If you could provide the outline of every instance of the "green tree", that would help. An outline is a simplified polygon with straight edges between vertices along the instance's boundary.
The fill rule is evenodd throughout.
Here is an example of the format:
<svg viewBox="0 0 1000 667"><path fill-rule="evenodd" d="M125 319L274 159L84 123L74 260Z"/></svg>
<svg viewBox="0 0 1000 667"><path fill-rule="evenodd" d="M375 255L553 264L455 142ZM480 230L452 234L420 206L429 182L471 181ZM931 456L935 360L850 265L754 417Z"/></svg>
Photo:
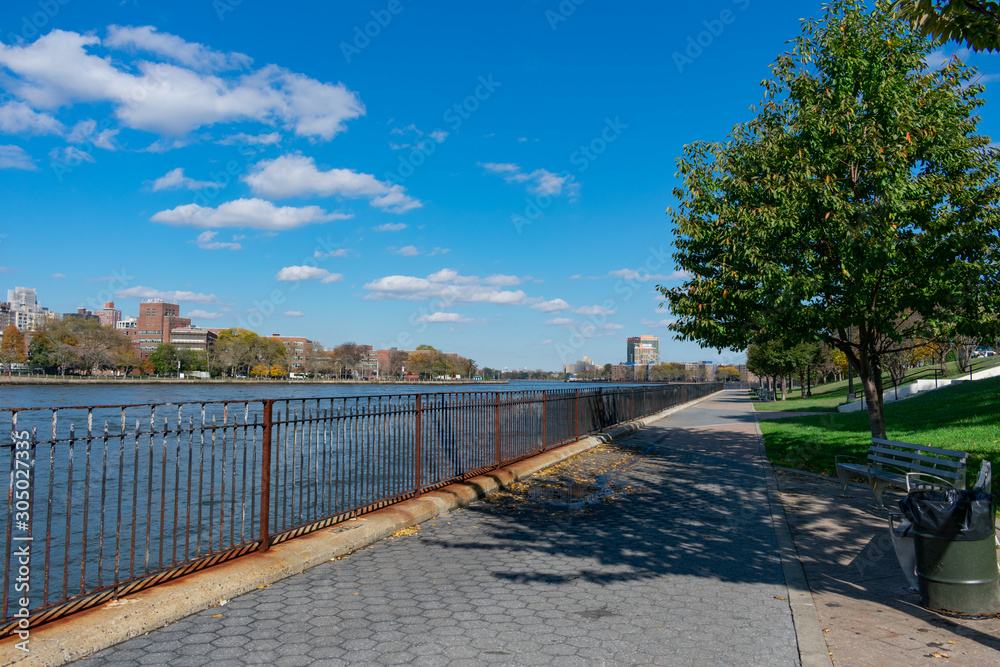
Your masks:
<svg viewBox="0 0 1000 667"><path fill-rule="evenodd" d="M21 331L13 324L10 324L4 329L2 342L0 342L0 363L6 373L10 374L11 364L16 363L22 363L27 360L27 351L24 337Z"/></svg>
<svg viewBox="0 0 1000 667"><path fill-rule="evenodd" d="M152 364L154 372L158 375L167 375L178 371L179 352L176 347L168 343L164 343L157 346L147 359Z"/></svg>
<svg viewBox="0 0 1000 667"><path fill-rule="evenodd" d="M925 34L941 40L953 40L965 43L975 51L1000 51L1000 3L988 0L900 0L894 4L901 17L911 22L912 26Z"/></svg>
<svg viewBox="0 0 1000 667"><path fill-rule="evenodd" d="M860 0L834 0L822 21L806 20L792 50L776 60L756 118L735 128L727 142L689 144L678 162L683 187L674 190L680 206L667 210L677 227L676 262L692 276L679 289L662 288L678 321L671 327L683 337L719 348L741 348L756 340L822 341L844 353L865 388L872 436L885 436L881 375L884 355L910 347L912 340L952 338L959 333L996 335L1000 276L998 229L998 162L987 138L976 134L982 86L972 83L975 71L954 59L938 70L928 70L924 60L932 44L913 33L881 2L871 11Z"/></svg>

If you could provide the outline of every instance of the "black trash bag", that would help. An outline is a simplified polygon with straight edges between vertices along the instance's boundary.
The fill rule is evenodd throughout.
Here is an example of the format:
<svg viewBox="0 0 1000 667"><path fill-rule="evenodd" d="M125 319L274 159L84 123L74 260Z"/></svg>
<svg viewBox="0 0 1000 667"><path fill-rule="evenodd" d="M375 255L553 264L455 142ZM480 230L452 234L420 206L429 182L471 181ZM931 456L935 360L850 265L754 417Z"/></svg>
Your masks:
<svg viewBox="0 0 1000 667"><path fill-rule="evenodd" d="M901 510L917 530L937 537L959 541L970 541L986 539L995 534L994 516L992 509L992 494L977 490L920 490L912 492L899 502Z"/></svg>

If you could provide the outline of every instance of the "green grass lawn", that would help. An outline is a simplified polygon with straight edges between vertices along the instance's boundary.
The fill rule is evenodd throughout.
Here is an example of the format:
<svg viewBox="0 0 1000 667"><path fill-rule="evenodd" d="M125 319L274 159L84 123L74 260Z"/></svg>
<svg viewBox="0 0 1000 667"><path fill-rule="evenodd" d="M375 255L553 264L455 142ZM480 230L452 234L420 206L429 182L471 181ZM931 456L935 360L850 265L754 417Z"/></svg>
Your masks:
<svg viewBox="0 0 1000 667"><path fill-rule="evenodd" d="M837 406L846 403L848 380L843 380L811 387L812 396L808 398L800 398L801 390L797 387L789 391L786 401L780 401L780 388L778 392L779 400L772 402L755 402L755 409L759 411L794 411L837 412ZM947 362L944 378L953 378L967 376L958 369L956 362ZM1000 365L1000 357L993 357L988 364L979 359L975 370L979 371L994 365ZM886 372L883 376L884 390L885 395L891 395L893 390L890 376ZM860 395L863 391L859 379L854 379L854 391ZM933 374L928 372L920 377L933 379ZM913 373L921 369L912 369L907 373Z"/></svg>
<svg viewBox="0 0 1000 667"><path fill-rule="evenodd" d="M969 477L971 483L979 469L979 460L991 460L994 472L993 493L1000 493L1000 377L940 388L900 402L886 405L886 428L889 439L964 451L971 453ZM775 465L835 476L834 457L838 455L866 456L871 439L867 411L790 418L760 423L768 456Z"/></svg>

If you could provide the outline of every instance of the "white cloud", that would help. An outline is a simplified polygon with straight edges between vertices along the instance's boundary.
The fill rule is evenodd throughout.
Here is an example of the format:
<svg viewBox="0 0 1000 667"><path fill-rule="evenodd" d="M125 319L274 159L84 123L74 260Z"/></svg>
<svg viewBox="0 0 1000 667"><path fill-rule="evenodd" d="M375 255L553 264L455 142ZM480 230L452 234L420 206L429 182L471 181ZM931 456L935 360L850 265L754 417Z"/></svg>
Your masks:
<svg viewBox="0 0 1000 667"><path fill-rule="evenodd" d="M572 199L579 195L579 184L572 174L557 174L544 169L537 169L531 172L524 171L519 165L511 163L480 163L483 168L489 172L502 176L507 183L525 183L528 190L531 194L557 196L564 193Z"/></svg>
<svg viewBox="0 0 1000 667"><path fill-rule="evenodd" d="M427 255L429 257L435 256L441 254L446 254L450 252L449 248L434 247Z"/></svg>
<svg viewBox="0 0 1000 667"><path fill-rule="evenodd" d="M563 310L569 309L570 305L564 299L559 298L548 301L545 301L531 305L531 308L547 313L552 312L557 312Z"/></svg>
<svg viewBox="0 0 1000 667"><path fill-rule="evenodd" d="M131 48L164 57L182 65L201 71L222 71L245 68L251 66L252 60L249 56L236 52L226 53L216 52L201 44L186 42L182 38L166 33L160 33L155 26L126 27L111 25L108 29L108 35L104 41L104 45L113 48L125 50Z"/></svg>
<svg viewBox="0 0 1000 667"><path fill-rule="evenodd" d="M449 135L448 131L440 130L435 130L428 135L437 142L442 144Z"/></svg>
<svg viewBox="0 0 1000 667"><path fill-rule="evenodd" d="M283 315L287 317L303 317L305 312L295 310L284 311Z"/></svg>
<svg viewBox="0 0 1000 667"><path fill-rule="evenodd" d="M511 286L520 284L522 281L521 277L511 275L496 274L483 279L483 283L495 286Z"/></svg>
<svg viewBox="0 0 1000 667"><path fill-rule="evenodd" d="M586 306L575 309L573 312L580 315L591 316L605 316L614 314L616 311L608 309L602 306L596 305L594 306Z"/></svg>
<svg viewBox="0 0 1000 667"><path fill-rule="evenodd" d="M55 148L49 152L49 156L52 161L66 164L87 162L92 163L96 162L92 155L73 146L66 146L61 149Z"/></svg>
<svg viewBox="0 0 1000 667"><path fill-rule="evenodd" d="M50 276L50 277L54 279L60 279L68 277L64 274L60 273L55 273Z"/></svg>
<svg viewBox="0 0 1000 667"><path fill-rule="evenodd" d="M408 226L404 223L387 223L371 228L375 231L383 232L390 231L400 231L406 228Z"/></svg>
<svg viewBox="0 0 1000 667"><path fill-rule="evenodd" d="M9 168L27 170L38 170L36 166L29 155L20 146L12 145L0 145L0 169Z"/></svg>
<svg viewBox="0 0 1000 667"><path fill-rule="evenodd" d="M387 276L368 283L363 287L370 292L365 298L371 300L412 300L416 301L436 299L446 304L455 303L491 303L501 305L520 305L528 302L524 291L504 291L492 286L483 284L479 278L462 276L452 269L444 269L424 278L399 275Z"/></svg>
<svg viewBox="0 0 1000 667"><path fill-rule="evenodd" d="M416 322L435 323L466 323L476 321L472 319L464 317L457 313L439 312L438 312L427 315L422 315L416 318Z"/></svg>
<svg viewBox="0 0 1000 667"><path fill-rule="evenodd" d="M291 266L282 268L275 276L276 280L284 282L298 282L308 280L319 279L322 284L330 283L338 281L342 279L344 275L337 273L332 273L325 269L306 265L301 266Z"/></svg>
<svg viewBox="0 0 1000 667"><path fill-rule="evenodd" d="M218 302L216 295L191 292L187 291L161 290L143 286L137 286L113 292L116 298L157 299L172 303L187 303L214 304Z"/></svg>
<svg viewBox="0 0 1000 667"><path fill-rule="evenodd" d="M665 281L680 280L686 279L690 274L686 271L680 270L676 270L667 275L644 272L626 268L627 269L613 270L608 273L608 277L618 278L642 282L653 280Z"/></svg>
<svg viewBox="0 0 1000 667"><path fill-rule="evenodd" d="M205 231L199 235L195 241L199 248L207 250L216 250L220 249L239 250L242 248L241 244L234 242L217 242L213 240L218 232L214 231Z"/></svg>
<svg viewBox="0 0 1000 667"><path fill-rule="evenodd" d="M394 254L405 256L419 256L420 254L419 250L413 245L409 245L400 248L391 247L387 249Z"/></svg>
<svg viewBox="0 0 1000 667"><path fill-rule="evenodd" d="M675 323L677 319L664 319L657 321L646 319L642 319L641 324L648 329L657 329L666 328Z"/></svg>
<svg viewBox="0 0 1000 667"><path fill-rule="evenodd" d="M543 345L548 345L553 343L553 339L549 338L549 339L542 340L540 344Z"/></svg>
<svg viewBox="0 0 1000 667"><path fill-rule="evenodd" d="M219 187L219 184L209 181L200 181L184 176L184 172L183 168L179 167L168 172L165 175L154 180L151 187L153 191L176 189L185 189L194 190L203 188L209 186L215 186Z"/></svg>
<svg viewBox="0 0 1000 667"><path fill-rule="evenodd" d="M205 207L192 203L156 213L150 220L177 226L190 226L203 228L240 227L279 231L293 229L309 224L326 222L341 219L347 219L352 216L339 213L330 213L317 206L295 207L288 206L277 207L272 202L255 198L237 200L220 204L217 208Z"/></svg>
<svg viewBox="0 0 1000 667"><path fill-rule="evenodd" d="M198 309L186 312L185 317L195 320L213 320L225 318L228 313L217 312L213 312Z"/></svg>
<svg viewBox="0 0 1000 667"><path fill-rule="evenodd" d="M546 321L545 324L547 325L560 326L570 326L575 323L572 318L554 318Z"/></svg>
<svg viewBox="0 0 1000 667"><path fill-rule="evenodd" d="M253 166L248 174L241 177L255 194L276 199L305 196L368 198L371 206L395 213L402 213L422 206L421 202L405 194L405 189L400 185L390 185L377 180L374 176L347 169L333 169L322 171L318 169L312 157L296 154L263 161Z"/></svg>
<svg viewBox="0 0 1000 667"><path fill-rule="evenodd" d="M282 137L280 133L276 132L263 134L251 135L244 133L239 133L225 137L216 143L223 145L238 145L242 144L249 145L273 145L279 143Z"/></svg>
<svg viewBox="0 0 1000 667"><path fill-rule="evenodd" d="M13 101L0 106L0 132L8 134L18 134L25 133L31 135L41 135L50 134L61 135L66 131L62 123L49 114L36 112L22 102Z"/></svg>
<svg viewBox="0 0 1000 667"><path fill-rule="evenodd" d="M318 250L315 251L313 256L318 259L327 258L340 258L347 257L351 251L350 249L342 248L325 252Z"/></svg>
<svg viewBox="0 0 1000 667"><path fill-rule="evenodd" d="M91 143L96 147L107 150L114 151L118 148L114 143L114 139L120 131L119 129L107 129L95 134L97 124L95 120L90 119L77 122L67 136L67 140L71 143Z"/></svg>
<svg viewBox="0 0 1000 667"><path fill-rule="evenodd" d="M328 252L318 251L314 252L314 257L318 259L329 258L342 258L350 256L351 252L357 254L356 250L344 248L339 248L341 249L332 250Z"/></svg>
<svg viewBox="0 0 1000 667"><path fill-rule="evenodd" d="M119 56L111 57L94 54L102 46L99 37L56 29L25 46L0 45L0 64L11 73L4 87L36 109L53 109L78 103L110 103L118 120L127 127L172 136L182 136L196 128L225 123L250 121L282 124L300 136L328 140L345 128L344 123L366 113L358 96L341 84L327 84L274 65L229 78L197 70L247 63L240 54L220 54L174 36L143 29L113 27L104 47L137 46L191 67L139 59L129 63Z"/></svg>

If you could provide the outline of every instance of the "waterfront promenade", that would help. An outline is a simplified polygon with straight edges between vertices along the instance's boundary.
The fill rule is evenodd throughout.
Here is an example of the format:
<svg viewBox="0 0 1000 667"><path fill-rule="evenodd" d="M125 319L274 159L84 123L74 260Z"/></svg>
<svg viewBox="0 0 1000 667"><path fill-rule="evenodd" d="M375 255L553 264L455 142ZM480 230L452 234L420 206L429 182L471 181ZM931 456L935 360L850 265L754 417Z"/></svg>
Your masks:
<svg viewBox="0 0 1000 667"><path fill-rule="evenodd" d="M94 665L175 665L224 667L251 664L596 665L668 664L673 665L799 665L802 640L797 640L792 610L804 592L788 588L780 556L782 521L776 534L768 488L774 478L760 451L751 405L741 392L730 391L674 414L638 432L564 464L564 468L495 498L422 523L419 530L396 536L106 650L85 661ZM823 644L812 608L812 624L805 654ZM560 479L584 480L577 485L560 485Z"/></svg>

